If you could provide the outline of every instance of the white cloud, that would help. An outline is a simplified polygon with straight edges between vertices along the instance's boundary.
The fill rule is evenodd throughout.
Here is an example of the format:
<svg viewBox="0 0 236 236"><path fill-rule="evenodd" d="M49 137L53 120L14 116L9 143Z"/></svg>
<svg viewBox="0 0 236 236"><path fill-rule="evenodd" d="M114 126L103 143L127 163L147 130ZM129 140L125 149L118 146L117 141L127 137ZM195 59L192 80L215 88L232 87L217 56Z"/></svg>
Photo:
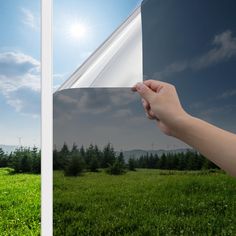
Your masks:
<svg viewBox="0 0 236 236"><path fill-rule="evenodd" d="M39 24L38 20L30 10L25 8L21 8L21 12L23 13L24 17L22 21L23 23L24 24L29 27L35 30L39 28Z"/></svg>
<svg viewBox="0 0 236 236"><path fill-rule="evenodd" d="M4 53L0 53L0 92L5 98L7 103L17 111L23 114L37 115L39 114L40 100L39 102L40 90L40 63L36 60L30 56L22 53L12 52L6 52Z"/></svg>
<svg viewBox="0 0 236 236"><path fill-rule="evenodd" d="M186 62L177 62L173 63L169 65L163 70L159 72L155 73L154 78L155 79L159 80L163 80L163 79L167 78L172 75L183 71L187 69L188 67L188 63Z"/></svg>
<svg viewBox="0 0 236 236"><path fill-rule="evenodd" d="M236 37L233 37L232 32L228 30L216 36L215 36L213 41L212 44L213 48L211 50L204 54L191 60L187 61L175 62L169 65L163 70L159 72L155 73L154 78L160 80L162 80L176 73L182 72L188 69L197 70L201 70L206 68L228 60L236 56Z"/></svg>
<svg viewBox="0 0 236 236"><path fill-rule="evenodd" d="M215 36L213 43L215 47L206 54L197 59L192 63L191 67L194 69L199 70L227 60L232 58L232 57L236 56L236 38L233 37L231 31L226 31L221 34Z"/></svg>
<svg viewBox="0 0 236 236"><path fill-rule="evenodd" d="M124 114L124 108L133 103L141 99L129 89L98 89L100 88L95 89L91 89L75 89L59 92L55 96L55 102L61 104L54 107L59 107L62 109L62 113L66 113L66 111L75 112L79 111L81 113L86 113L91 115L96 114L101 114L112 110L116 110L115 116L121 116L128 115L127 110ZM123 112L116 113L121 110Z"/></svg>
<svg viewBox="0 0 236 236"><path fill-rule="evenodd" d="M37 73L39 72L39 69L40 63L36 60L30 56L26 55L22 53L16 52L3 52L5 53L0 53L0 73L5 75L8 76L17 76L22 75L28 72Z"/></svg>

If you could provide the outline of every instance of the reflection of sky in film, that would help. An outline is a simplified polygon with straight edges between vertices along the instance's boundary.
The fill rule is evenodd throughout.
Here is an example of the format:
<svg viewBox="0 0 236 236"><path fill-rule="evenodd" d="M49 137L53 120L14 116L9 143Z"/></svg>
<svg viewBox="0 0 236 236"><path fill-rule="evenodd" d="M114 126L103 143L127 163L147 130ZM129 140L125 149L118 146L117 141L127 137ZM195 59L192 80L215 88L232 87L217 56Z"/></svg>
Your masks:
<svg viewBox="0 0 236 236"><path fill-rule="evenodd" d="M147 119L142 107L139 96L127 88L119 89L105 89L93 88L91 89L79 89L65 90L55 94L54 97L54 145L60 147L65 141L68 145L72 145L74 142L80 146L82 144L86 146L92 143L101 146L105 146L109 141L113 144L116 150L149 149L173 149L187 146L174 139L161 134L154 121L151 121Z"/></svg>
<svg viewBox="0 0 236 236"><path fill-rule="evenodd" d="M236 0L220 1L214 1L214 8L211 0L202 0L196 1L182 0L181 4L177 1L172 0L168 1L164 0L147 0L142 8L143 56L143 69L145 79L152 79L164 81L175 85L185 109L191 114L210 122L218 126L231 131L236 132L236 66L236 17L235 13L236 5Z"/></svg>
<svg viewBox="0 0 236 236"><path fill-rule="evenodd" d="M91 55L79 69L74 72L71 76L58 90L76 88L100 87L101 88L132 87L136 83L143 81L142 50L142 31L141 8L138 8L95 52Z"/></svg>

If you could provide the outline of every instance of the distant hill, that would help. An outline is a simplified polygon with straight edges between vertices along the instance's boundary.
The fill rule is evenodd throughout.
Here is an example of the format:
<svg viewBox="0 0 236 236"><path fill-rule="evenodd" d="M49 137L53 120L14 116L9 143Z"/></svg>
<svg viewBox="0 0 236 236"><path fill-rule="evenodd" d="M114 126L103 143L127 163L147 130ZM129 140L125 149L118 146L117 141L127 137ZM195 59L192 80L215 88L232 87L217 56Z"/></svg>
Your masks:
<svg viewBox="0 0 236 236"><path fill-rule="evenodd" d="M14 151L16 151L14 150L18 147L17 146L7 145L0 145L0 148L6 153L10 153Z"/></svg>
<svg viewBox="0 0 236 236"><path fill-rule="evenodd" d="M130 158L138 159L140 156L145 155L148 153L151 154L155 155L156 153L159 156L163 155L161 154L175 153L173 154L178 153L185 153L190 149L182 149L166 150L140 150L136 149L138 150L133 150L125 151L123 152L125 160L127 161Z"/></svg>

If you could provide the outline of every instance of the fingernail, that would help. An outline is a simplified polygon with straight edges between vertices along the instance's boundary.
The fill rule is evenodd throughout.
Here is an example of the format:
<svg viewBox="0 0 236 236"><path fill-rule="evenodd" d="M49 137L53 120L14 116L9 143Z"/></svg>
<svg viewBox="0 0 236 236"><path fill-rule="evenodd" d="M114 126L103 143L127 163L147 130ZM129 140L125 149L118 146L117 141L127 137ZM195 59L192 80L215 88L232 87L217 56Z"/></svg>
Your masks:
<svg viewBox="0 0 236 236"><path fill-rule="evenodd" d="M145 88L144 84L140 83L139 82L136 86L136 87L139 92L142 92L146 89Z"/></svg>

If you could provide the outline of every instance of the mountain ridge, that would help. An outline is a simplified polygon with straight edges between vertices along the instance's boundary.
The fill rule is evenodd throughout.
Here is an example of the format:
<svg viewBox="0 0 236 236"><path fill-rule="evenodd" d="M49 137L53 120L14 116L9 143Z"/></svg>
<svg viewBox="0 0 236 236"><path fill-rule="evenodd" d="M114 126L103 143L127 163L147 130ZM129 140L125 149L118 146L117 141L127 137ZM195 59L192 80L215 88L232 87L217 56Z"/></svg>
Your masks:
<svg viewBox="0 0 236 236"><path fill-rule="evenodd" d="M185 153L190 150L192 151L194 149L184 148L179 148L181 149L164 150L166 149L150 150L136 149L125 151L123 151L124 157L124 158L126 161L130 158L132 158L137 159L141 157L139 156L146 155L147 153L151 154L161 156L161 155L170 153L173 154L181 153ZM116 152L119 153L121 152Z"/></svg>

